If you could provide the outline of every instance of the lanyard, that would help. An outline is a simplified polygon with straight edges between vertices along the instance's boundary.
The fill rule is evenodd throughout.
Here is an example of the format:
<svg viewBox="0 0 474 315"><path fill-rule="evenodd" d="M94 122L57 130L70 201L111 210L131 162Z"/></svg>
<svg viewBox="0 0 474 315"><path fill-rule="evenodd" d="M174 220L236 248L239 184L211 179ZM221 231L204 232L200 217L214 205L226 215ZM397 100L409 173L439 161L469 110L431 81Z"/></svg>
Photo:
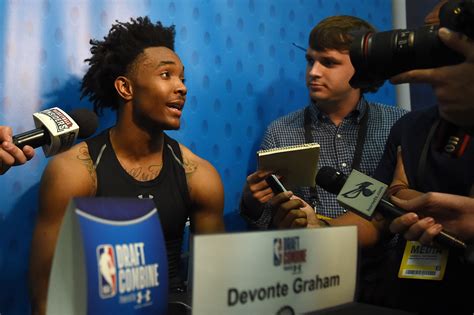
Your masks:
<svg viewBox="0 0 474 315"><path fill-rule="evenodd" d="M366 102L366 111L363 117L361 118L357 135L356 147L355 150L351 167L351 171L353 169L360 170L360 165L362 157L362 154L368 127L369 106ZM305 108L304 115L304 126L305 142L308 143L314 142L312 137L311 130L311 116L309 110L309 106Z"/></svg>
<svg viewBox="0 0 474 315"><path fill-rule="evenodd" d="M428 153L430 146L430 144L437 129L440 123L440 119L437 119L432 125L429 131L428 135L426 139L419 159L417 172L416 177L416 184L418 188L422 187L422 184L425 171Z"/></svg>

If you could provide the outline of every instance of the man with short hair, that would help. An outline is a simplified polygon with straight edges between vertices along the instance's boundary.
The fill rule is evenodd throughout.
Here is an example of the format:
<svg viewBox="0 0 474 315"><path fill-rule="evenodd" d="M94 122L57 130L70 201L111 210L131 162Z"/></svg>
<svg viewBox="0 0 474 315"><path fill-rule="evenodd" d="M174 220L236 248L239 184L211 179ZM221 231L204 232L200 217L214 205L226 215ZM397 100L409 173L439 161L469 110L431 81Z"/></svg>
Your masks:
<svg viewBox="0 0 474 315"><path fill-rule="evenodd" d="M366 90L356 89L350 86L349 81L355 72L349 56L349 50L353 37L350 33L358 31L375 31L371 25L362 19L351 16L333 16L323 20L314 27L309 36L309 46L306 51L306 83L309 93L310 101L309 106L275 120L266 130L261 146L262 150L313 142L320 143L319 167L331 166L346 174L350 173L352 169L357 169L368 175L372 175L381 157L391 127L398 118L405 114L404 110L368 101L362 95L367 92L375 92L381 85L375 85ZM378 221L370 222L342 208L336 201L336 196L318 187L299 187L291 191L274 195L264 179L273 171L258 170L248 177L241 201L241 214L251 225L263 229L270 227L282 228L354 225L358 226L358 241L360 246L364 248L359 269L358 300L364 302L372 295L373 271L378 263L378 248L374 247L382 237L377 227Z"/></svg>
<svg viewBox="0 0 474 315"><path fill-rule="evenodd" d="M351 16L333 16L323 20L314 27L309 36L309 46L306 51L306 83L309 92L310 104L305 108L289 114L272 122L266 131L260 149L267 149L313 142L319 143L321 147L318 167L331 166L348 175L353 168L372 176L382 154L392 124L405 113L403 110L368 101L362 96L366 92L375 92L380 85L374 86L367 90L355 89L348 83L355 71L350 61L349 50L353 37L351 33L357 31L375 31L371 25L362 19ZM287 192L275 196L264 179L271 171L258 170L248 176L241 203L241 213L253 225L263 229L272 226L281 228L298 227L313 227L329 225L346 225L355 224L359 226L359 243L364 246L375 245L374 236L378 235L372 224L345 210L336 202L336 196L320 188L299 187L292 192ZM313 207L318 215L318 220L315 216Z"/></svg>

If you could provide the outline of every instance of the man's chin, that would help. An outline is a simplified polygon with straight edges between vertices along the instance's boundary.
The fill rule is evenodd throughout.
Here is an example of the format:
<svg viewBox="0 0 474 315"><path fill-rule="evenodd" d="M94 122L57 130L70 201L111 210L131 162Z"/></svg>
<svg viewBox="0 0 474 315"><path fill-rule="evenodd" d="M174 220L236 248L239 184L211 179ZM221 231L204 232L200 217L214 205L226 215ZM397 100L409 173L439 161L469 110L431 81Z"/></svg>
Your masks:
<svg viewBox="0 0 474 315"><path fill-rule="evenodd" d="M179 130L181 126L180 122L174 123L176 122L163 122L159 123L155 123L152 129L161 130L165 130L170 131L175 130Z"/></svg>
<svg viewBox="0 0 474 315"><path fill-rule="evenodd" d="M328 100L328 98L321 95L310 95L310 98L312 102L317 103L324 102Z"/></svg>
<svg viewBox="0 0 474 315"><path fill-rule="evenodd" d="M309 95L311 99L318 100L322 100L326 99L331 96L326 89L321 89L319 90L309 90Z"/></svg>
<svg viewBox="0 0 474 315"><path fill-rule="evenodd" d="M164 130L179 130L181 126L181 123L179 122L173 123L175 122L167 124L167 126L165 126Z"/></svg>
<svg viewBox="0 0 474 315"><path fill-rule="evenodd" d="M168 126L165 126L161 129L171 131L175 130L179 130L180 128L179 124L178 126L170 125L166 125Z"/></svg>
<svg viewBox="0 0 474 315"><path fill-rule="evenodd" d="M181 126L181 119L176 117L169 117L168 119L164 119L162 122L163 126L163 130L179 130Z"/></svg>

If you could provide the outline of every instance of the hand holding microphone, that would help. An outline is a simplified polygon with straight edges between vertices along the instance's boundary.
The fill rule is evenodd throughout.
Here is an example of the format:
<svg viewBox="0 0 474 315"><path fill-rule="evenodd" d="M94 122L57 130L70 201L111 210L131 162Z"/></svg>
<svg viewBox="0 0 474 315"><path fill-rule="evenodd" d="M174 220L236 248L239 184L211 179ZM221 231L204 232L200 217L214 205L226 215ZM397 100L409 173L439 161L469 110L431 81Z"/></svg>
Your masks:
<svg viewBox="0 0 474 315"><path fill-rule="evenodd" d="M86 138L92 135L97 128L98 124L97 116L91 111L83 108L72 111L70 115L59 108L55 107L33 114L34 121L37 128L18 135L13 136L13 143L20 148L28 145L34 148L42 146L45 156L49 157L69 149L74 143L77 138Z"/></svg>
<svg viewBox="0 0 474 315"><path fill-rule="evenodd" d="M14 136L12 136L12 132L10 127L0 126L0 175L5 173L11 166L23 164L34 156L34 148L42 146L45 156L49 157L69 149L73 145L77 138L86 138L92 135L98 127L98 119L95 113L87 109L82 108L74 110L69 115L59 108L55 107L33 114L34 121L37 128Z"/></svg>
<svg viewBox="0 0 474 315"><path fill-rule="evenodd" d="M406 200L400 199L393 196L391 198L392 202L409 212L414 212L423 216L436 218L436 222L441 223L443 227L452 232L466 242L474 241L474 198L470 197L436 192L428 192L412 199ZM393 222L390 227L394 229L403 229L403 226L398 226L397 222Z"/></svg>
<svg viewBox="0 0 474 315"><path fill-rule="evenodd" d="M316 177L316 181L317 185L330 192L338 195L337 200L342 206L369 220L371 219L376 209L387 219L392 220L404 216L401 220L410 220L410 218L405 216L408 213L383 197L388 186L366 175L354 170L347 176L330 167L322 167L319 171ZM466 244L462 241L440 229L438 234L434 237L434 241L440 245L450 248L464 250L467 248ZM427 218L427 224L431 224Z"/></svg>
<svg viewBox="0 0 474 315"><path fill-rule="evenodd" d="M33 157L35 153L33 148L30 146L25 146L21 149L15 146L12 142L12 129L7 126L0 126L0 175L2 175L8 171L11 166L24 164Z"/></svg>

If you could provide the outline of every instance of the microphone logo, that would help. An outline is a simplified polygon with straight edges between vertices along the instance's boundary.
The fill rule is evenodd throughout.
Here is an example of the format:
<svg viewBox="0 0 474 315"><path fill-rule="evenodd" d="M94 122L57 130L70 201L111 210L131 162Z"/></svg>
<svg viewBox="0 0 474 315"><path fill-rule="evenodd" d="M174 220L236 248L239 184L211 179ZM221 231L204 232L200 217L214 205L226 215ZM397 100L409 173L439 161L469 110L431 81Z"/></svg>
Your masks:
<svg viewBox="0 0 474 315"><path fill-rule="evenodd" d="M50 108L52 109L48 109L41 112L40 113L45 115L52 119L52 120L55 124L57 129L57 132L70 129L73 125L73 124L69 118L60 110L56 108Z"/></svg>
<svg viewBox="0 0 474 315"><path fill-rule="evenodd" d="M356 170L352 170L351 174L348 177L336 199L342 207L352 209L358 214L365 218L371 219L376 208L387 188L387 185L372 178Z"/></svg>
<svg viewBox="0 0 474 315"><path fill-rule="evenodd" d="M354 185L357 187L344 193L342 193L342 197L343 196L350 199L354 199L356 198L362 193L363 196L368 197L374 194L376 190L372 190L367 187L374 185L373 184L373 183L367 181Z"/></svg>

